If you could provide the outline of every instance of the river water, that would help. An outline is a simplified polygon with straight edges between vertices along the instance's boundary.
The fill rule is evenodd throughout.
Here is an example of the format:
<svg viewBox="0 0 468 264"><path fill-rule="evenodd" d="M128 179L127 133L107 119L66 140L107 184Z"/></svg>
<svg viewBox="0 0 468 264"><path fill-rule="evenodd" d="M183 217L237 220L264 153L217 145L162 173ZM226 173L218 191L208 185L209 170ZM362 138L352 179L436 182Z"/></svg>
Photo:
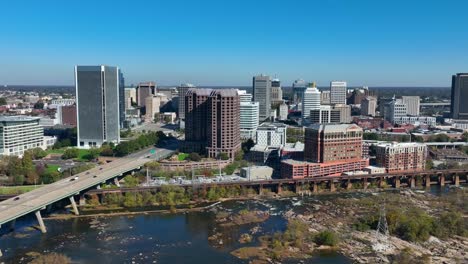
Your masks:
<svg viewBox="0 0 468 264"><path fill-rule="evenodd" d="M65 220L46 220L47 233L43 234L29 227L37 223L33 217L17 221L15 230L2 235L0 239L0 248L3 252L0 263L27 263L30 259L30 252L37 252L41 253L54 252L64 254L72 259L73 263L229 263L249 263L231 255L230 252L241 247L257 245L259 236L285 230L288 221L281 214L291 209L296 212L300 213L306 210L310 205L319 200L332 200L338 198L372 195L368 193L345 193L338 194L268 200L230 201L221 203L208 210L195 212L164 214L155 213L142 215L77 218ZM221 228L215 222L215 217L218 212L235 212L243 209L269 211L272 216L263 223ZM324 263L331 264L352 263L349 259L337 253L319 253L300 263ZM256 226L260 229L251 243L243 244L238 243L239 236ZM222 233L222 244L217 240L211 243L207 238L217 232ZM298 260L290 260L289 263L298 263ZM435 187L432 192L439 193Z"/></svg>

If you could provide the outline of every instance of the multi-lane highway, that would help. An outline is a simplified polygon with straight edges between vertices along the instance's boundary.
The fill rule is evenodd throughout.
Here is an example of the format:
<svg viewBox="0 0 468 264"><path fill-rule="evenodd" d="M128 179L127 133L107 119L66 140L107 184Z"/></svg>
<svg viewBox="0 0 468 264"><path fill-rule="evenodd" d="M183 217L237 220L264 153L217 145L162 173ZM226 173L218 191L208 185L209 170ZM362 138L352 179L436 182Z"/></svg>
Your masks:
<svg viewBox="0 0 468 264"><path fill-rule="evenodd" d="M146 163L153 160L159 160L168 156L173 152L172 148L151 148L155 150L153 152L150 148L116 160L107 164L98 166L90 170L74 175L73 176L39 188L34 190L7 200L0 202L0 226L6 223L14 220L20 217L33 212L40 218L39 211L49 205L66 198L72 197L83 191L91 188L114 178L141 167ZM38 219L41 225L42 220ZM75 201L69 200L73 203ZM171 142L169 145L172 146Z"/></svg>

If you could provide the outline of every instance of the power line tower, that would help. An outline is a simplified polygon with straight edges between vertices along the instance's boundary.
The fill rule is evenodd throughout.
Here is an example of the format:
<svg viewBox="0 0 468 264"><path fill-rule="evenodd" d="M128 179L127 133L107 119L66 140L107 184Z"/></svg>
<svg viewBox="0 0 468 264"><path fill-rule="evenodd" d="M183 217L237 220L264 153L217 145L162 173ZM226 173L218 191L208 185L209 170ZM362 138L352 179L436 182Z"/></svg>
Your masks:
<svg viewBox="0 0 468 264"><path fill-rule="evenodd" d="M386 251L391 248L388 239L389 235L388 224L386 219L386 215L385 202L384 200L381 207L380 206L379 215L379 219L377 227L375 231L373 244L372 247L376 252L382 252Z"/></svg>
<svg viewBox="0 0 468 264"><path fill-rule="evenodd" d="M379 214L379 220L376 231L376 236L384 237L387 238L389 234L388 228L388 224L386 219L386 215L385 204L383 204L380 209Z"/></svg>

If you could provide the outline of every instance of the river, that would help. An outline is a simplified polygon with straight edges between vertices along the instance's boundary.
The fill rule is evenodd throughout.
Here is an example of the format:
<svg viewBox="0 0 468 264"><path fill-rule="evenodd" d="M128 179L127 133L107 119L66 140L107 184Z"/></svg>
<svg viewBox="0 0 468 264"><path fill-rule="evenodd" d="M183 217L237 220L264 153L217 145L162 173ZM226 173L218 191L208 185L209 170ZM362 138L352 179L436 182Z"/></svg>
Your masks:
<svg viewBox="0 0 468 264"><path fill-rule="evenodd" d="M75 263L231 263L249 263L231 255L230 252L241 247L257 245L259 236L285 230L288 221L281 214L291 209L299 213L318 200L332 200L338 197L354 197L364 195L372 195L369 193L344 193L340 194L328 194L301 198L301 197L264 200L229 201L221 203L210 209L204 211L164 214L156 213L135 215L75 218L64 220L45 220L48 233L42 234L29 226L37 224L33 217L17 220L15 231L4 233L0 238L0 248L3 252L0 263L27 263L30 259L31 252L45 253L54 252L66 255ZM263 223L221 228L216 224L215 217L218 212L235 212L243 209L269 211L272 216ZM352 263L344 256L334 252L319 253L300 263L324 263L331 264ZM241 244L238 241L240 235L247 232L255 226L259 227L260 232L256 233L251 243ZM222 244L218 242L209 242L208 237L217 232L222 233ZM431 193L440 194L437 188L431 188ZM295 259L288 263L298 263Z"/></svg>

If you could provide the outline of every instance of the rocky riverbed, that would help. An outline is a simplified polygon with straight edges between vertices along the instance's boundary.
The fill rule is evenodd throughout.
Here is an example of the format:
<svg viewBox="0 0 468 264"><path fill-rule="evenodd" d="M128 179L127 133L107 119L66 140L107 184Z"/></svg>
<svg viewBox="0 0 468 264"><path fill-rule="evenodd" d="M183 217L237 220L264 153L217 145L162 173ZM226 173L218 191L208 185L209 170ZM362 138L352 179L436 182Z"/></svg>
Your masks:
<svg viewBox="0 0 468 264"><path fill-rule="evenodd" d="M398 192L377 192L370 195L326 200L320 199L309 201L304 201L299 210L294 207L282 213L282 217L295 224L283 233L259 237L256 245L243 247L235 250L231 254L241 259L247 259L254 263L273 263L288 259L307 259L322 250L335 250L350 258L356 263L400 263L407 261L414 263L468 263L468 243L466 223L460 226L465 230L455 230L465 236L451 234L440 237L433 235L436 230L417 230L417 232L429 232L424 236L412 238L402 233L400 226L393 227L389 235L378 233L373 229L361 230L360 222L373 217L379 218L380 212L387 213L384 218L394 224L392 218L396 218L394 210L401 210L402 214L418 211L434 225L439 216L450 210L459 212L465 223L468 210L465 204L468 196L466 190L457 190L442 197L421 191L402 190ZM332 232L339 238L339 242L334 246L319 245L313 237L323 231ZM239 241L252 240L253 233L241 234ZM450 231L452 227L439 227ZM243 223L229 222L234 225ZM446 225L453 224L447 221ZM292 202L297 204L301 201Z"/></svg>

